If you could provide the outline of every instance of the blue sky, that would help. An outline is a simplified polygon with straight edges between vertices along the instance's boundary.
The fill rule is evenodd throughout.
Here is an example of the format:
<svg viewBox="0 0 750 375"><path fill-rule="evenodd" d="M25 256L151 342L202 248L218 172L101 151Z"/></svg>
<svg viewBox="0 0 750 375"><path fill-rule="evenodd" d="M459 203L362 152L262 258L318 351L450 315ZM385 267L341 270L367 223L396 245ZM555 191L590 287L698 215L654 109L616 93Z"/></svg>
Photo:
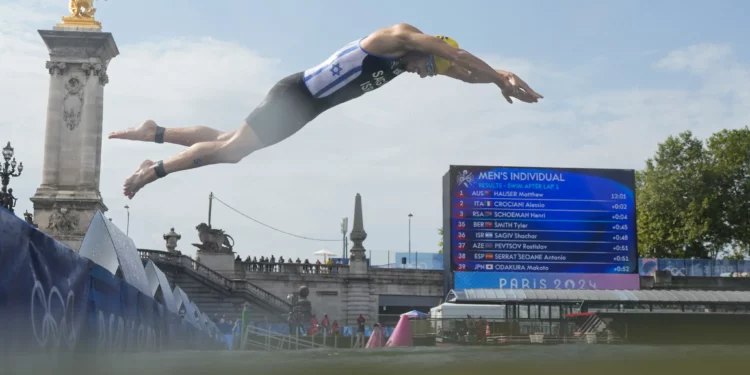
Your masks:
<svg viewBox="0 0 750 375"><path fill-rule="evenodd" d="M125 203L131 207L131 234L139 247L163 249L162 235L173 226L183 235L182 249L191 252L189 243L198 241L194 226L205 219L207 195L211 191L248 214L267 223L309 237L338 238L338 220L351 214L355 193L363 194L368 238L364 247L375 250L376 264L385 262L385 252L406 251L408 213L413 212L412 248L436 252L440 222L440 180L450 164L487 164L622 168L640 168L667 136L690 129L703 138L723 128L737 128L750 124L750 48L747 43L750 3L739 1L704 2L692 1L535 1L513 2L380 1L376 2L308 1L278 1L96 0L97 17L114 36L122 53L109 66L110 82L105 89L104 134L152 118L165 126L206 125L231 131L256 106L277 79L317 64L339 47L378 28L406 21L428 33L451 35L465 48L500 69L515 71L546 98L539 105L507 104L495 87L466 85L441 78L422 80L408 75L358 100L325 113L293 137L269 149L254 154L240 164L197 169L154 183L129 202L119 194L122 182L144 158L160 159L182 150L179 146L103 141L101 187L110 216L121 229L125 227ZM13 184L20 196L19 213L32 208L28 198L40 183L48 75L43 66L48 53L35 30L52 27L67 10L66 0L0 0L0 69L16 73L0 76L0 103L23 111L8 111L0 120L0 142L10 137L28 170ZM322 246L338 249L338 244L307 242L272 232L215 205L214 223L235 237L240 255L289 254L305 258ZM471 153L469 144L484 151Z"/></svg>
<svg viewBox="0 0 750 375"><path fill-rule="evenodd" d="M344 2L337 0L295 1L247 1L227 0L218 2L169 0L152 1L138 0L98 0L99 18L104 20L106 29L116 33L118 42L129 43L168 38L209 36L242 44L263 54L278 57L289 71L305 69L352 39L363 36L380 27L401 22L411 23L428 33L451 35L470 51L511 56L566 70L596 64L591 88L652 87L667 82L682 81L680 77L651 74L643 62L678 47L704 43L727 43L734 46L739 59L747 59L749 51L741 46L749 31L743 14L750 14L750 3L739 1L723 1L713 4L702 1L471 1L461 4L454 1L410 1ZM555 82L538 82L537 86L556 92Z"/></svg>

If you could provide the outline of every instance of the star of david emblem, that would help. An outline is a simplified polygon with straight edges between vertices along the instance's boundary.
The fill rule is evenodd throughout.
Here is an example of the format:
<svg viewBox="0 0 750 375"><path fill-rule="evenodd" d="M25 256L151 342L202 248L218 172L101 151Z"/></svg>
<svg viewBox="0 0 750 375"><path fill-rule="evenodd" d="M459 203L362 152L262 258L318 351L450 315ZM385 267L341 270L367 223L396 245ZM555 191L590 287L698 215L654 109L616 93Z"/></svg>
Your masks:
<svg viewBox="0 0 750 375"><path fill-rule="evenodd" d="M330 70L333 76L341 75L340 74L342 70L338 63L335 64L334 63Z"/></svg>

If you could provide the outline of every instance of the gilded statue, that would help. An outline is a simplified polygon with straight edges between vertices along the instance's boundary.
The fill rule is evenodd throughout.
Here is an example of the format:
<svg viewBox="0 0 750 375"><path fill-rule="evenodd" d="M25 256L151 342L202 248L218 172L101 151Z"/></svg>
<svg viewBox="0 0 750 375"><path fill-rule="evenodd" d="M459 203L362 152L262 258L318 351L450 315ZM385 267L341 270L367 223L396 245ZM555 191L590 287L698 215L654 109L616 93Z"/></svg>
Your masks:
<svg viewBox="0 0 750 375"><path fill-rule="evenodd" d="M94 6L94 0L70 0L69 5L70 15L62 17L63 24L57 26L91 27L101 28L101 23L95 20L94 17L97 9Z"/></svg>
<svg viewBox="0 0 750 375"><path fill-rule="evenodd" d="M71 16L85 18L93 18L96 12L96 8L93 7L94 0L70 0L69 5L69 9L71 12Z"/></svg>

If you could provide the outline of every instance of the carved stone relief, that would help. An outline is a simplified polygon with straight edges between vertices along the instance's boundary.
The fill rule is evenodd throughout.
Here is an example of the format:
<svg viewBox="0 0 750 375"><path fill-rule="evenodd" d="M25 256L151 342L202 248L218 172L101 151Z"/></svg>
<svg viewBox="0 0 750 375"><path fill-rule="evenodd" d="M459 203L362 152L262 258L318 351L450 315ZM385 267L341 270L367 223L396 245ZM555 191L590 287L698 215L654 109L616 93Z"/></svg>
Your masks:
<svg viewBox="0 0 750 375"><path fill-rule="evenodd" d="M46 69L48 69L50 75L62 75L64 72L66 68L66 63L64 62L59 62L47 61L46 64Z"/></svg>
<svg viewBox="0 0 750 375"><path fill-rule="evenodd" d="M69 212L67 208L61 208L56 204L51 215L50 214L47 230L57 233L67 233L75 231L79 223L79 218L73 212Z"/></svg>
<svg viewBox="0 0 750 375"><path fill-rule="evenodd" d="M81 119L81 114L83 106L83 101L84 101L82 80L75 76L71 76L65 84L65 94L63 100L63 120L67 128L72 131L79 126Z"/></svg>
<svg viewBox="0 0 750 375"><path fill-rule="evenodd" d="M86 76L99 76L104 69L101 63L83 63L81 67L83 71L88 75Z"/></svg>
<svg viewBox="0 0 750 375"><path fill-rule="evenodd" d="M98 77L100 85L105 85L109 82L107 72L107 67L105 64L97 63L83 63L82 68L86 73L88 77L94 76Z"/></svg>

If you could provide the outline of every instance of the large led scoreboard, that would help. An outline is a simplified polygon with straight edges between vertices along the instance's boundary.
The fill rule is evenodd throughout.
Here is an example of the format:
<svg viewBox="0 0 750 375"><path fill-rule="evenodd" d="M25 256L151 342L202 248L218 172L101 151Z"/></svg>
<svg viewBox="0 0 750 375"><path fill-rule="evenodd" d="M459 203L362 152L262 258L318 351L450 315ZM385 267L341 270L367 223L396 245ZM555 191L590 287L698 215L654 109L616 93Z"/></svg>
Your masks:
<svg viewBox="0 0 750 375"><path fill-rule="evenodd" d="M444 178L444 234L446 289L491 288L536 289L639 289L640 284L637 269L635 190L635 172L630 170L466 166L452 166Z"/></svg>

